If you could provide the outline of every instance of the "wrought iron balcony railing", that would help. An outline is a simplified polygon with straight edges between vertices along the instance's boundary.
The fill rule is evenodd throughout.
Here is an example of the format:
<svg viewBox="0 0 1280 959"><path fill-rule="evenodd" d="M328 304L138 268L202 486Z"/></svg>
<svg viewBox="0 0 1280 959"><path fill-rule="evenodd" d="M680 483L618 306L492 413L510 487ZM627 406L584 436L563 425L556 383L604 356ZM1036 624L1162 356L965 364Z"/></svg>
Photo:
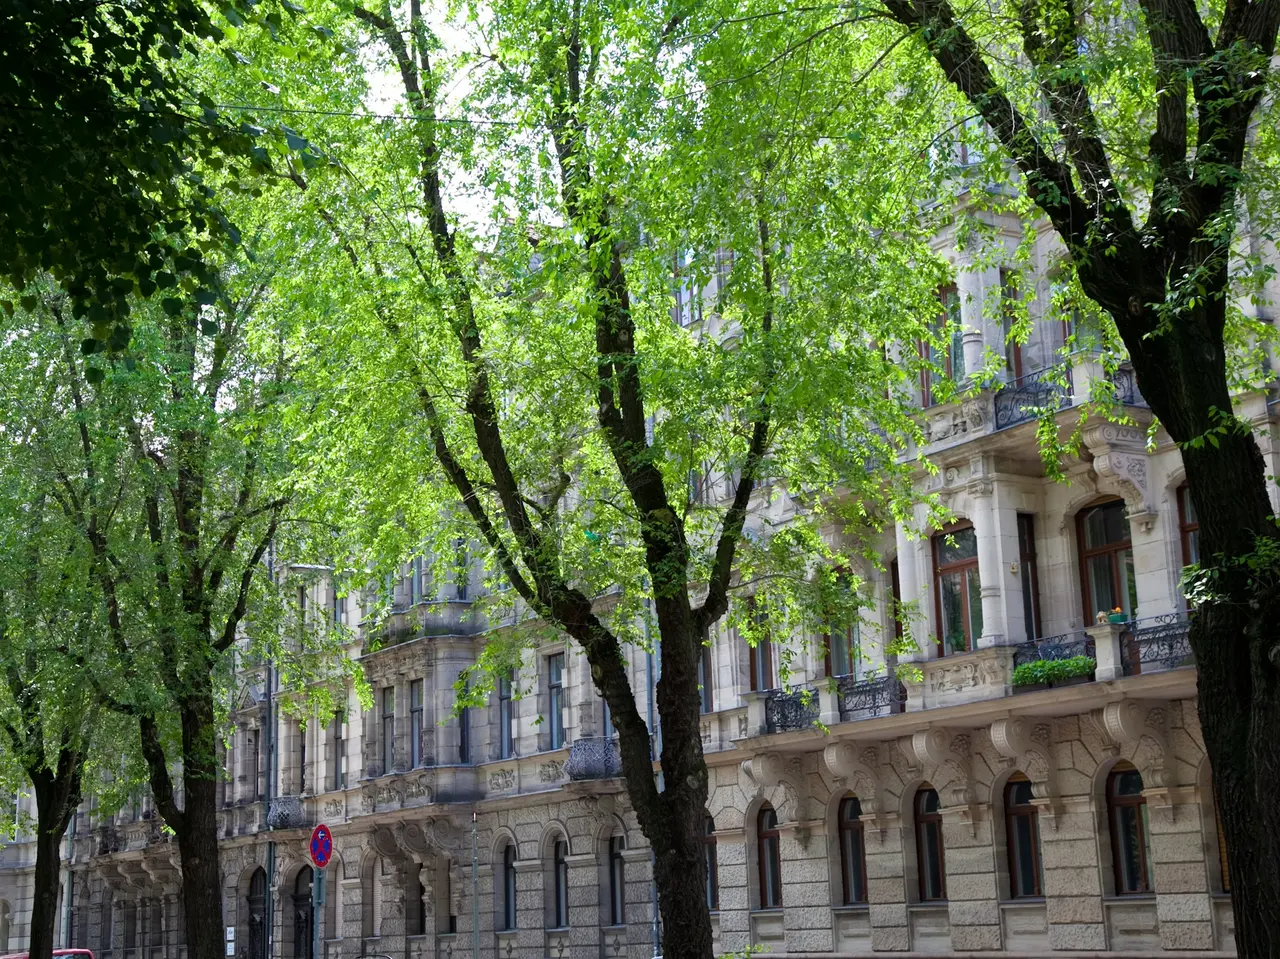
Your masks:
<svg viewBox="0 0 1280 959"><path fill-rule="evenodd" d="M1094 640L1082 630L1069 633L1033 640L1019 645L1015 648L1014 661L1014 668L1031 662L1064 660L1080 656L1086 656L1096 659L1096 649Z"/></svg>
<svg viewBox="0 0 1280 959"><path fill-rule="evenodd" d="M1190 619L1184 611L1131 621L1120 636L1123 670L1125 675L1164 671L1194 664L1194 656L1189 639Z"/></svg>
<svg viewBox="0 0 1280 959"><path fill-rule="evenodd" d="M622 776L622 766L618 744L613 738L580 738L570 745L568 758L565 764L565 771L572 781L594 780L614 778Z"/></svg>
<svg viewBox="0 0 1280 959"><path fill-rule="evenodd" d="M269 829L290 829L304 827L310 825L302 799L297 796L280 796L270 800L267 816L267 824Z"/></svg>
<svg viewBox="0 0 1280 959"><path fill-rule="evenodd" d="M819 705L817 695L813 690L795 690L775 689L767 692L765 699L765 725L767 733L774 733L799 730L809 728L817 722L819 715Z"/></svg>
<svg viewBox="0 0 1280 959"><path fill-rule="evenodd" d="M1138 387L1136 380L1136 375L1132 367L1126 365L1106 374L1107 380L1113 385L1117 401L1124 405L1142 407L1148 406Z"/></svg>
<svg viewBox="0 0 1280 959"><path fill-rule="evenodd" d="M1071 366L1063 364L1025 374L1016 382L1001 387L994 396L994 430L1001 430L1035 419L1043 408L1063 409L1071 406Z"/></svg>
<svg viewBox="0 0 1280 959"><path fill-rule="evenodd" d="M839 677L836 681L840 721L848 721L903 712L907 697L905 686L895 675L889 674L864 680L854 676Z"/></svg>

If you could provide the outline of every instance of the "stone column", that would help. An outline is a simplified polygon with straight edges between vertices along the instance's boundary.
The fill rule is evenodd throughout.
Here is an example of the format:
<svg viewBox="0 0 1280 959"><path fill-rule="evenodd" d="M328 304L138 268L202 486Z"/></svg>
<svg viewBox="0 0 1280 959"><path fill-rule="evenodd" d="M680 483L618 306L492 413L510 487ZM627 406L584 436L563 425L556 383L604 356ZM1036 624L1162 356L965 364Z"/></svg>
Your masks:
<svg viewBox="0 0 1280 959"><path fill-rule="evenodd" d="M370 770L376 768L385 774L388 770L381 770L380 716L382 687L380 683L372 680L374 699L373 708L362 711L361 764L359 770L350 770L349 783L368 778Z"/></svg>
<svg viewBox="0 0 1280 959"><path fill-rule="evenodd" d="M394 684L395 717L394 722L395 735L392 754L393 770L384 770L384 773L395 771L400 772L409 769L409 731L410 727L409 706L409 680L398 677Z"/></svg>
<svg viewBox="0 0 1280 959"><path fill-rule="evenodd" d="M1204 853L1201 808L1191 787L1170 787L1144 789L1148 805L1152 863L1161 946L1167 950L1211 950L1214 946L1212 907Z"/></svg>
<svg viewBox="0 0 1280 959"><path fill-rule="evenodd" d="M1124 627L1117 625L1106 623L1089 627L1084 631L1094 640L1096 660L1095 680L1101 682L1121 678L1124 674L1124 659L1125 651L1120 638Z"/></svg>
<svg viewBox="0 0 1280 959"><path fill-rule="evenodd" d="M623 943L628 943L631 955L650 956L655 954L652 944L653 932L653 912L654 904L651 893L652 860L650 847L646 846L624 849L623 856L625 867L625 887L624 894L626 927L624 935L619 937ZM605 939L606 954L611 954L610 939Z"/></svg>
<svg viewBox="0 0 1280 959"><path fill-rule="evenodd" d="M380 936L378 950L393 956L404 955L406 948L405 937L406 933L405 918L407 869L417 868L416 864L401 860L392 861L390 870L378 880L382 883L382 914L378 928Z"/></svg>
<svg viewBox="0 0 1280 959"><path fill-rule="evenodd" d="M363 900L364 892L358 869L355 877L344 876L336 882L332 882L327 894L340 896L338 907L338 923L344 943L343 954L355 956L363 952ZM354 951L348 946L352 943L356 944Z"/></svg>
<svg viewBox="0 0 1280 959"><path fill-rule="evenodd" d="M1001 931L997 879L989 804L949 806L942 810L948 910L952 949L957 952L996 950L1001 949Z"/></svg>
<svg viewBox="0 0 1280 959"><path fill-rule="evenodd" d="M127 897L119 894L113 896L111 905L112 911L111 946L113 956L123 956L125 937L125 924L126 912L124 908Z"/></svg>
<svg viewBox="0 0 1280 959"><path fill-rule="evenodd" d="M542 954L544 945L544 932L546 912L543 885L543 863L540 859L528 860L521 859L515 862L517 893L516 914L518 927L516 942L521 955L535 956Z"/></svg>
<svg viewBox="0 0 1280 959"><path fill-rule="evenodd" d="M966 374L971 375L983 366L985 341L984 296L984 278L982 272L976 271L967 263L957 263L957 287L960 298L960 309L963 326L963 349Z"/></svg>
<svg viewBox="0 0 1280 959"><path fill-rule="evenodd" d="M885 813L868 823L864 834L868 879L868 909L872 948L876 951L906 951L911 947L906 907L903 851L903 824L897 813Z"/></svg>
<svg viewBox="0 0 1280 959"><path fill-rule="evenodd" d="M920 540L909 538L907 527L902 523L897 523L895 529L898 559L900 593L904 603L917 603L918 615L904 625L903 636L914 641L918 651L908 657L915 660L924 660L936 658L937 652L935 644L928 641L929 625L931 617L927 593L920 585L919 566Z"/></svg>
<svg viewBox="0 0 1280 959"><path fill-rule="evenodd" d="M825 823L818 821L784 824L780 830L781 875L783 889L785 950L790 953L829 952L833 947L829 861Z"/></svg>
<svg viewBox="0 0 1280 959"><path fill-rule="evenodd" d="M1101 888L1097 830L1106 828L1105 822L1095 822L1091 795L1077 795L1059 800L1057 814L1050 821L1047 801L1036 802L1041 808L1041 848L1049 942L1051 949L1101 951L1107 948Z"/></svg>
<svg viewBox="0 0 1280 959"><path fill-rule="evenodd" d="M720 948L724 953L742 953L750 944L748 868L745 845L745 831L742 827L732 828L716 828L717 873L719 898Z"/></svg>
<svg viewBox="0 0 1280 959"><path fill-rule="evenodd" d="M162 918L162 939L163 955L168 956L177 956L179 951L180 936L178 927L179 913L178 903L179 893L175 891L168 891L163 895ZM239 929L244 923L228 923L237 925L237 935L240 935ZM236 900L235 907L237 914L242 905ZM228 920L232 914L228 912Z"/></svg>
<svg viewBox="0 0 1280 959"><path fill-rule="evenodd" d="M982 636L974 638L977 648L1003 644L1007 633L1005 619L1003 578L1000 560L998 519L994 495L994 482L988 475L970 484L968 488L973 506L973 522L977 543L983 625ZM971 476L977 469L980 476L983 469L981 457L971 465Z"/></svg>

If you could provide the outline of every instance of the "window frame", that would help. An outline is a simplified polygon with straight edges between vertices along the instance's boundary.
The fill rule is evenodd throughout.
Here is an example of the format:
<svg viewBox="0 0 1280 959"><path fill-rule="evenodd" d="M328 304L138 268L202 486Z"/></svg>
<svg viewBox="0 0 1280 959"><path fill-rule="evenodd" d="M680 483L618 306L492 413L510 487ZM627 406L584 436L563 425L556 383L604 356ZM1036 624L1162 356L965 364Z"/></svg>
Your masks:
<svg viewBox="0 0 1280 959"><path fill-rule="evenodd" d="M1016 319L1012 305L1019 300L1018 289L1021 279L1018 271L1003 267L999 269L1001 306L1001 327L1004 338L1004 348L1003 352L1008 383L1013 386L1021 386L1025 382L1026 372L1024 366L1021 343L1011 336Z"/></svg>
<svg viewBox="0 0 1280 959"><path fill-rule="evenodd" d="M1081 597L1085 623L1093 624L1098 611L1097 600L1092 595L1092 588L1089 576L1089 559L1108 554L1114 596L1123 599L1125 593L1121 588L1120 565L1115 556L1126 550L1133 555L1132 529L1126 539L1100 547L1086 548L1085 522L1088 515L1099 509L1118 506L1123 514L1125 509L1124 499L1118 498L1109 498L1086 506L1078 511L1076 516L1077 544L1081 582ZM1137 604L1130 612L1130 617L1137 617ZM1136 564L1135 560L1135 594L1136 590ZM1128 525L1128 518L1125 514L1124 519Z"/></svg>
<svg viewBox="0 0 1280 959"><path fill-rule="evenodd" d="M557 652L547 656L548 706L548 738L549 748L553 750L563 748L565 744L564 705L564 686L565 652Z"/></svg>
<svg viewBox="0 0 1280 959"><path fill-rule="evenodd" d="M698 664L699 701L700 713L704 715L714 712L714 671L710 644L703 642L700 648Z"/></svg>
<svg viewBox="0 0 1280 959"><path fill-rule="evenodd" d="M509 759L514 757L515 738L514 733L514 672L510 672L504 677L499 677L498 703L499 709L499 759Z"/></svg>
<svg viewBox="0 0 1280 959"><path fill-rule="evenodd" d="M626 924L626 907L625 896L626 890L625 867L625 859L622 854L626 847L625 836L618 834L610 836L608 845L609 895L609 917L611 926L621 926Z"/></svg>
<svg viewBox="0 0 1280 959"><path fill-rule="evenodd" d="M754 645L747 642L745 636L741 639L748 649L749 689L754 692L763 692L777 688L777 679L771 631L767 629L767 623L764 613L760 611L752 598L749 602L750 615L753 625L766 625L762 638Z"/></svg>
<svg viewBox="0 0 1280 959"><path fill-rule="evenodd" d="M959 341L961 378L967 373L964 369L962 303L957 285L951 282L938 288L937 294L939 301L940 311L931 325L934 332L947 335L941 350L941 363L931 341L923 338L917 341L918 352L923 361L920 371L921 407L926 409L939 405L934 395L934 374L929 364L940 365L946 378L955 381L955 336L958 331ZM950 306L953 297L956 310L956 333L949 330L951 318Z"/></svg>
<svg viewBox="0 0 1280 959"><path fill-rule="evenodd" d="M1176 496L1182 565L1184 568L1193 564L1191 544L1192 535L1196 537L1195 553L1199 554L1199 537L1200 525L1197 517L1194 513L1194 506L1189 499L1189 485L1184 481L1176 490ZM1190 608L1184 596L1182 600L1184 608ZM1196 516L1192 520L1188 516Z"/></svg>
<svg viewBox="0 0 1280 959"><path fill-rule="evenodd" d="M862 819L860 800L853 794L847 794L841 798L837 811L837 829L842 886L842 904L847 906L854 905L868 904L868 892L865 837L865 824ZM851 846L856 840L856 862L851 860ZM846 811L851 808L856 809L856 815L850 818Z"/></svg>
<svg viewBox="0 0 1280 959"><path fill-rule="evenodd" d="M706 877L704 889L709 911L719 912L718 857L718 845L714 818L706 814L704 820L704 828L701 840L703 848L704 867L706 871Z"/></svg>
<svg viewBox="0 0 1280 959"><path fill-rule="evenodd" d="M1029 779L1023 773L1016 773L1006 782L1003 792L1005 823L1006 854L1009 879L1009 894L1011 899L1040 899L1044 897L1043 866L1041 855L1041 841L1038 818L1038 808L1032 803L1014 803L1013 798L1017 787L1029 784ZM1019 819L1025 819L1029 822L1031 867L1033 871L1032 892L1022 892L1021 873L1019 850L1019 835L1016 826Z"/></svg>
<svg viewBox="0 0 1280 959"><path fill-rule="evenodd" d="M346 771L345 767L346 747L344 732L345 718L342 710L336 710L331 721L332 751L334 766L331 780L333 789L337 791L346 789Z"/></svg>
<svg viewBox="0 0 1280 959"><path fill-rule="evenodd" d="M756 818L757 836L757 859L759 890L759 909L764 910L782 909L784 904L784 893L781 875L780 836L776 812L770 804L766 803L761 806Z"/></svg>
<svg viewBox="0 0 1280 959"><path fill-rule="evenodd" d="M383 764L382 775L389 775L392 771L394 755L395 715L395 691L394 686L384 686L382 690L381 713L381 756Z"/></svg>
<svg viewBox="0 0 1280 959"><path fill-rule="evenodd" d="M1026 633L1027 642L1041 637L1042 621L1039 592L1038 571L1038 563L1035 538L1035 517L1033 513L1017 512L1016 519L1019 548L1020 580L1022 585L1024 618L1027 624Z"/></svg>
<svg viewBox="0 0 1280 959"><path fill-rule="evenodd" d="M1108 773L1105 789L1108 827L1111 846L1115 896L1149 896L1155 894L1150 857L1150 835L1148 821L1146 798L1142 790L1135 794L1121 794L1117 792L1120 776L1131 773L1137 775L1145 791L1145 783L1141 777L1141 773L1129 764L1119 764ZM1137 845L1140 888L1132 889L1123 888L1122 844L1120 840L1124 839L1124 829L1120 813L1124 809L1136 809L1134 819L1140 832Z"/></svg>
<svg viewBox="0 0 1280 959"><path fill-rule="evenodd" d="M425 692L423 679L410 680L410 768L417 769L423 764L422 745L424 714L424 702Z"/></svg>
<svg viewBox="0 0 1280 959"><path fill-rule="evenodd" d="M913 799L913 823L915 832L918 890L920 903L938 903L947 901L947 880L945 864L945 849L939 796L932 786L925 784L918 788ZM926 846L925 835L928 828L936 828L937 841L936 845L938 874L940 885L937 896L927 896ZM931 812L924 810L930 793L939 803L939 810Z"/></svg>
<svg viewBox="0 0 1280 959"><path fill-rule="evenodd" d="M567 840L563 836L553 841L553 859L552 863L553 877L553 929L564 929L569 927L569 919L568 848Z"/></svg>
<svg viewBox="0 0 1280 959"><path fill-rule="evenodd" d="M472 761L470 708L464 706L458 712L459 739L458 744L458 765L470 765Z"/></svg>
<svg viewBox="0 0 1280 959"><path fill-rule="evenodd" d="M503 892L502 911L503 927L500 931L513 931L518 929L518 914L516 908L518 891L517 886L515 865L516 861L516 850L514 842L508 840L502 850L502 868Z"/></svg>
<svg viewBox="0 0 1280 959"><path fill-rule="evenodd" d="M931 537L935 615L938 629L936 643L939 657L973 651L980 636L972 636L972 616L969 579L970 571L978 577L979 597L981 593L981 579L979 569L979 550L976 537L976 529L971 521L964 520L948 525ZM965 639L965 649L952 651L946 638L941 585L942 577L955 573L961 574L961 616ZM964 531L974 531L974 553L973 557L944 564L940 562L940 546L948 536ZM983 613L979 604L979 617Z"/></svg>

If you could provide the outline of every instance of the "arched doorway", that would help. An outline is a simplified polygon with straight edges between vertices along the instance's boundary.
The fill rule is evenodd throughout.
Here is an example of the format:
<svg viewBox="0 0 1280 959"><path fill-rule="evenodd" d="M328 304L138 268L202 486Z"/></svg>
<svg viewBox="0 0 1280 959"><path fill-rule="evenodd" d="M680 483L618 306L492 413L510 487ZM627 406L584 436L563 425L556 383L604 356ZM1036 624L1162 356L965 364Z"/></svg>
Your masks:
<svg viewBox="0 0 1280 959"><path fill-rule="evenodd" d="M295 880L293 895L294 925L294 959L315 959L312 949L314 928L314 917L312 903L312 891L313 871L310 866L304 866L299 871Z"/></svg>
<svg viewBox="0 0 1280 959"><path fill-rule="evenodd" d="M263 868L258 867L251 876L247 898L249 959L267 959L267 937L266 933L267 911L267 889L266 874Z"/></svg>

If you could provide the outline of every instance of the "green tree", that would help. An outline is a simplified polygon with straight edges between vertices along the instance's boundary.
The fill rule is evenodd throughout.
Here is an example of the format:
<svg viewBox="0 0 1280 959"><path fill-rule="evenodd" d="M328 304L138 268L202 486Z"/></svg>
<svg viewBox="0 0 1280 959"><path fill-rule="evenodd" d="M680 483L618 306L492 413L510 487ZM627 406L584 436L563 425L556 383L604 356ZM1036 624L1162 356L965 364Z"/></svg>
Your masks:
<svg viewBox="0 0 1280 959"><path fill-rule="evenodd" d="M756 640L763 632L729 596L753 594L778 636L810 627L826 612L846 549L868 553L874 532L906 512L916 461L897 462L919 430L900 399L920 360L884 353L882 344L926 338L941 268L929 251L916 204L887 180L899 158L890 133L910 112L844 110L830 122L867 134L862 158L841 138L791 139L788 125L832 108L801 96L811 82L799 74L775 90L707 82L681 64L662 69L670 16L656 5L517 3L475 9L483 54L460 58L433 34L415 3L400 21L388 6L354 13L399 82L398 120L333 119L360 110L360 86L308 105L330 114L308 132L340 166L312 179L297 174L299 247L288 295L298 304L298 361L328 389L328 401L299 411L300 430L329 437L329 448L299 479L318 508L361 525L376 553L394 561L429 540L435 555L451 558L459 536L483 543L494 579L514 588L497 599L580 645L618 733L628 794L654 851L666 957L708 957L712 946L701 847L708 779L700 738L698 663L710 630L727 614ZM623 644L644 642L646 620L661 658L659 756L624 667ZM478 697L515 653L496 636L469 688ZM443 92L464 73L472 87L464 103L446 103ZM848 614L868 597L854 578L842 596ZM860 180L857 190L831 176L837 168Z"/></svg>
<svg viewBox="0 0 1280 959"><path fill-rule="evenodd" d="M235 648L246 645L280 659L294 656L301 665L289 671L300 683L316 677L316 670L344 670L343 657L296 656L323 648L323 635L307 650L281 636L285 604L264 562L271 545L286 552L303 537L280 532L289 493L280 483L287 470L278 412L289 393L289 368L265 321L268 271L265 257L260 268L229 269L217 306L200 306L190 278L184 295L134 305L131 345L102 361L89 329L68 316L66 294L49 286L30 310L15 313L16 328L3 347L7 368L17 373L7 392L4 421L29 424L22 450L30 481L56 511L67 548L81 564L94 601L82 609L93 628L82 634L89 649L80 654L94 667L77 672L106 706L131 720L159 814L175 834L181 856L188 948L194 958L222 954L221 889L215 807L220 703L234 682Z"/></svg>

